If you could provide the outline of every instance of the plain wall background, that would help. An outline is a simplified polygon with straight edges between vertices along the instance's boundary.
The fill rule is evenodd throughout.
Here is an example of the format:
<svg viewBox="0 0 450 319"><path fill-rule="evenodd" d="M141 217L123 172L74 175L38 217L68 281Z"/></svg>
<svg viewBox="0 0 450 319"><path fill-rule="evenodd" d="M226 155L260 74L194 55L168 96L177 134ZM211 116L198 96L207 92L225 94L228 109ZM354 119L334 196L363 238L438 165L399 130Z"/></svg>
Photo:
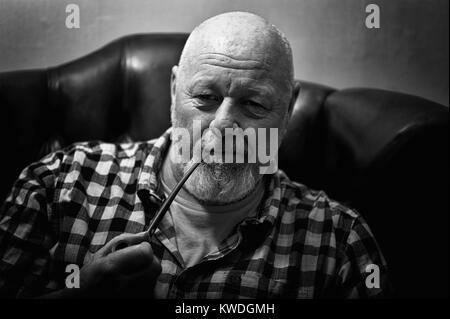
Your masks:
<svg viewBox="0 0 450 319"><path fill-rule="evenodd" d="M425 97L448 106L449 70L449 16L448 0L238 0L101 0L97 1L79 0L0 0L0 71L53 66L84 55L123 35L134 33L157 32L189 32L203 20L219 13L238 10L255 12L266 18L281 29L289 39L293 48L296 78L316 82L339 88L362 86L400 91ZM369 29L365 28L366 6L370 3L378 4L381 10L381 29ZM72 3L78 4L81 12L81 29L69 29L65 28L66 5Z"/></svg>

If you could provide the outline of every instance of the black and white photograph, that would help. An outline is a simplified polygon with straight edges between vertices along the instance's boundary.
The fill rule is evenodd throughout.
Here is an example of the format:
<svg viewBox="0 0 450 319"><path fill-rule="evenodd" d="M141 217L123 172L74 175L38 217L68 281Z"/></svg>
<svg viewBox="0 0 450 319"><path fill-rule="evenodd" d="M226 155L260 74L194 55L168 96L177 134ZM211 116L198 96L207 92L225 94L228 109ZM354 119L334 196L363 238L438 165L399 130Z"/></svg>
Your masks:
<svg viewBox="0 0 450 319"><path fill-rule="evenodd" d="M284 305L298 309L307 299L320 300L322 305L347 299L407 300L416 299L449 299L449 2L445 0L69 0L0 0L0 131L2 138L0 166L0 302L35 299L152 299L144 305L164 305L158 317L201 318L263 318L286 317Z"/></svg>

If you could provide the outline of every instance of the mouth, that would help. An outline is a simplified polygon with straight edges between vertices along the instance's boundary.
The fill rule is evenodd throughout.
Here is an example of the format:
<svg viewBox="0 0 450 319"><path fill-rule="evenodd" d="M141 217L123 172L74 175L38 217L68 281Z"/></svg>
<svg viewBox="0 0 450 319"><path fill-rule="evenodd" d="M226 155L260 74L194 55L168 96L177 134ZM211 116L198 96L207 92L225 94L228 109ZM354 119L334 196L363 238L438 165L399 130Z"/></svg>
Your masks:
<svg viewBox="0 0 450 319"><path fill-rule="evenodd" d="M239 164L246 163L245 159L248 157L248 153L246 151L242 152L237 152L236 150L230 151L222 150L222 152L215 152L215 150L211 150L208 155L204 157L207 157L202 159L203 162L206 159L209 161L218 162L226 164Z"/></svg>

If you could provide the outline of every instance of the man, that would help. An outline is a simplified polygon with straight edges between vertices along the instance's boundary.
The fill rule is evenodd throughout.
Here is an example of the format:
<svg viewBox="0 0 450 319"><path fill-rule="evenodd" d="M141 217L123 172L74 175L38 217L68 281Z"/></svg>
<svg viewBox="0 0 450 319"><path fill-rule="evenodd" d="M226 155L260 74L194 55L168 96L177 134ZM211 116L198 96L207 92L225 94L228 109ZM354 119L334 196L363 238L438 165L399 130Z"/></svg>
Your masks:
<svg viewBox="0 0 450 319"><path fill-rule="evenodd" d="M200 145L216 151L228 128L255 129L276 129L281 143L298 91L294 86L291 48L284 36L272 25L253 13L233 12L216 16L199 25L189 37L177 66L172 69L171 89L172 103L171 107L172 129L155 141L127 144L80 143L49 155L24 170L2 208L0 220L0 291L4 296L25 297L69 297L130 296L168 298L307 298L384 296L386 284L385 263L369 227L359 214L329 199L325 194L291 181L279 170L272 174L260 174L261 160L251 163L248 158L250 143L246 142L247 162L221 163L228 150L210 153L189 178L161 222L150 242L144 231L158 206L194 162L194 149ZM183 127L190 134L188 160L180 162L179 157L187 140L175 138L172 132ZM76 288L69 288L66 267L71 264L81 266L80 281ZM200 123L202 135L196 136L194 132L195 123ZM130 246L120 249L115 246L124 239ZM237 157L239 145L233 145L232 154Z"/></svg>

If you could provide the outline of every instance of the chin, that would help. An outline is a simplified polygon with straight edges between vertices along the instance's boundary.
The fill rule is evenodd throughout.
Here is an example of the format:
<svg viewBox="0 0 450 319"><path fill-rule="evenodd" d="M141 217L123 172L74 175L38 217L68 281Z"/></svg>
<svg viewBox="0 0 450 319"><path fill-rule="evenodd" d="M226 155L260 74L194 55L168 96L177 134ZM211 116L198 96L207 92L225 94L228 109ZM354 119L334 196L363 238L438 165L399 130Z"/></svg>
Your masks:
<svg viewBox="0 0 450 319"><path fill-rule="evenodd" d="M217 204L221 205L228 204L238 201L246 197L255 187L259 180L258 167L253 164L245 164L201 163L188 180L185 185L185 189L193 196L201 202L211 204ZM186 164L185 169L191 167Z"/></svg>

